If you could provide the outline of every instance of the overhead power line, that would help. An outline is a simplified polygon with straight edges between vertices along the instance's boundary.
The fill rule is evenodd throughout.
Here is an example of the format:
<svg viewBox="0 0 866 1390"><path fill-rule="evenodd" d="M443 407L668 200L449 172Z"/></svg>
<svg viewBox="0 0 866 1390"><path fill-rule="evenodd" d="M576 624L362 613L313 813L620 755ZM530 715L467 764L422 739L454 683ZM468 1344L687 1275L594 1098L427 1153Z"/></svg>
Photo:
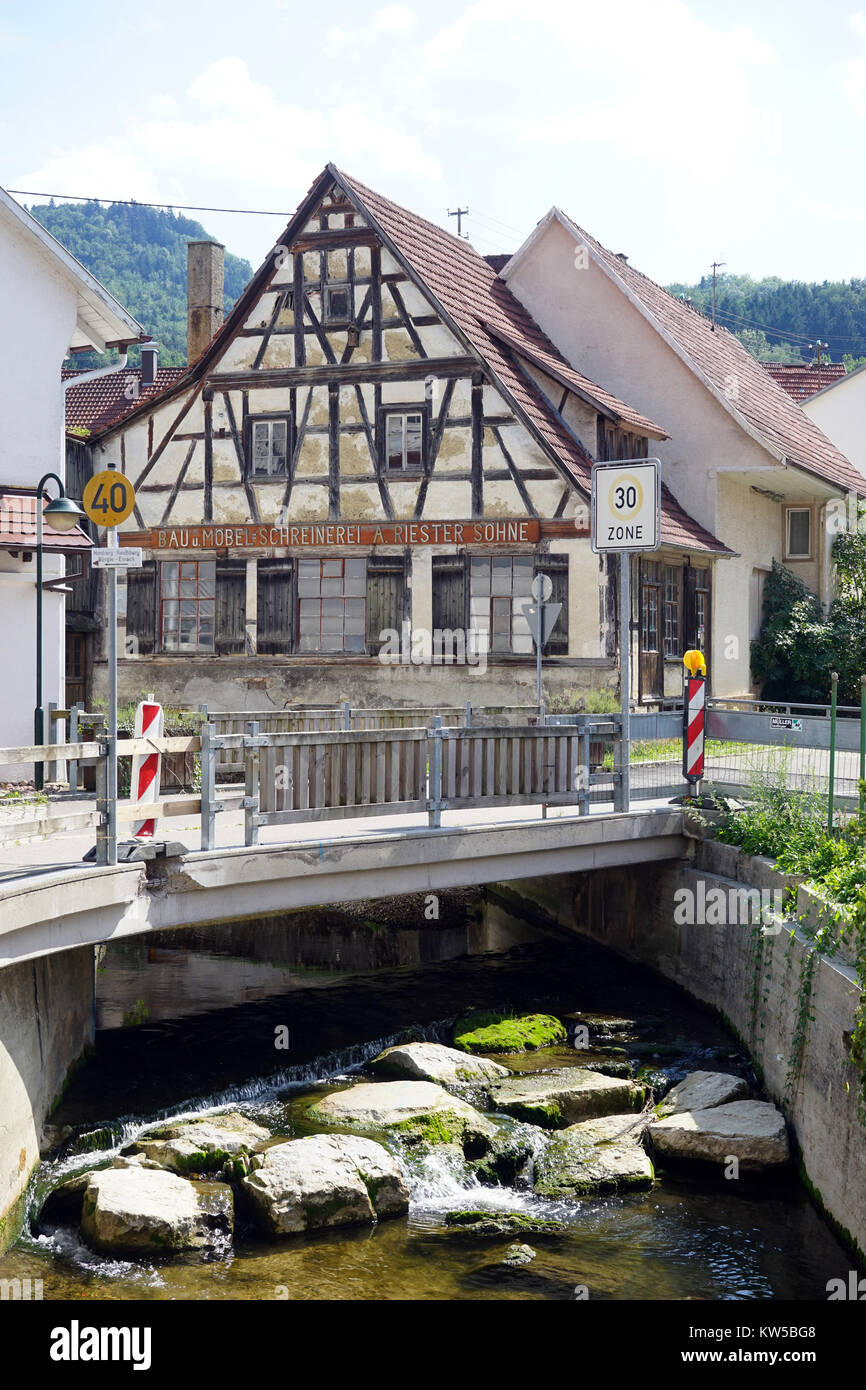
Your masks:
<svg viewBox="0 0 866 1390"><path fill-rule="evenodd" d="M17 196L60 199L78 202L93 202L120 205L150 207L162 209L186 210L288 218L295 214L282 211L230 208L199 205L188 205L132 199L121 199L80 195L71 195L23 190L8 189L7 191Z"/></svg>

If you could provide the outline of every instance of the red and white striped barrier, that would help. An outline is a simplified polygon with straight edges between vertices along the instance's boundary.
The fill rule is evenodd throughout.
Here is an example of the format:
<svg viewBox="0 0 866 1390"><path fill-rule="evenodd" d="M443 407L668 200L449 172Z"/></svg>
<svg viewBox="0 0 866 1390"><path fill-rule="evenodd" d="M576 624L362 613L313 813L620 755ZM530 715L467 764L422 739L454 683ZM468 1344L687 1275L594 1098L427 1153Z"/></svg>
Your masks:
<svg viewBox="0 0 866 1390"><path fill-rule="evenodd" d="M684 701L683 773L689 781L699 782L704 774L704 752L706 677L701 675L688 675L685 682Z"/></svg>
<svg viewBox="0 0 866 1390"><path fill-rule="evenodd" d="M132 803L158 801L161 779L161 753L154 752L145 754L134 754L132 761L130 794ZM133 737L161 738L163 733L163 710L160 704L152 700L144 700L137 706ZM133 825L133 836L137 839L153 839L156 833L157 818L153 817Z"/></svg>

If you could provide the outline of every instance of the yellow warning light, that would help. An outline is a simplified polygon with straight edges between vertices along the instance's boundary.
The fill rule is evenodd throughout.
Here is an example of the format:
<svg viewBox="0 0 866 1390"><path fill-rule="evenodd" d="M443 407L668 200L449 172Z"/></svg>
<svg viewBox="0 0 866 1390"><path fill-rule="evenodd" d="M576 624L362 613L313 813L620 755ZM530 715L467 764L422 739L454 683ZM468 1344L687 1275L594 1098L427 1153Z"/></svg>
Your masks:
<svg viewBox="0 0 866 1390"><path fill-rule="evenodd" d="M706 676L706 662L702 653L696 649L691 649L684 654L683 658L683 662L688 671L694 676L699 673Z"/></svg>

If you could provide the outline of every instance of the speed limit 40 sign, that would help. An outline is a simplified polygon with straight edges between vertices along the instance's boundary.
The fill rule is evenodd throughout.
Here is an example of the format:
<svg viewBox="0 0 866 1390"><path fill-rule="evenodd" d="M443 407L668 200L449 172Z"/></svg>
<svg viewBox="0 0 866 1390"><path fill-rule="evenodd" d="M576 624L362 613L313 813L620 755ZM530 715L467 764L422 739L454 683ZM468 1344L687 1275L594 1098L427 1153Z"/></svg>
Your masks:
<svg viewBox="0 0 866 1390"><path fill-rule="evenodd" d="M89 519L99 526L111 529L116 527L128 518L134 509L135 493L132 483L125 475L114 470L106 470L94 475L85 486L82 499L83 508Z"/></svg>
<svg viewBox="0 0 866 1390"><path fill-rule="evenodd" d="M657 549L660 543L660 464L658 459L641 459L594 464L592 471L592 507L591 546L595 553L645 551Z"/></svg>

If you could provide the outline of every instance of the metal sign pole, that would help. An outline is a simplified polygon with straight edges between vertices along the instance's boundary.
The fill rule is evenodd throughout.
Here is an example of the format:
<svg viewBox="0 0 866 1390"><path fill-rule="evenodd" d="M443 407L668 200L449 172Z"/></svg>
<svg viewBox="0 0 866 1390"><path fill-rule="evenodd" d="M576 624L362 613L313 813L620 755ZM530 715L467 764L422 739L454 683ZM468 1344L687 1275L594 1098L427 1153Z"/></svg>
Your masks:
<svg viewBox="0 0 866 1390"><path fill-rule="evenodd" d="M628 812L630 804L630 679L631 653L630 620L631 603L630 592L630 553L620 553L620 621L621 709L620 770L620 810Z"/></svg>
<svg viewBox="0 0 866 1390"><path fill-rule="evenodd" d="M117 568L111 567L108 571L108 673L109 677L107 745L108 749L107 784L107 865L114 866L117 862ZM117 532L115 528L108 530L107 543L113 547L117 545Z"/></svg>

